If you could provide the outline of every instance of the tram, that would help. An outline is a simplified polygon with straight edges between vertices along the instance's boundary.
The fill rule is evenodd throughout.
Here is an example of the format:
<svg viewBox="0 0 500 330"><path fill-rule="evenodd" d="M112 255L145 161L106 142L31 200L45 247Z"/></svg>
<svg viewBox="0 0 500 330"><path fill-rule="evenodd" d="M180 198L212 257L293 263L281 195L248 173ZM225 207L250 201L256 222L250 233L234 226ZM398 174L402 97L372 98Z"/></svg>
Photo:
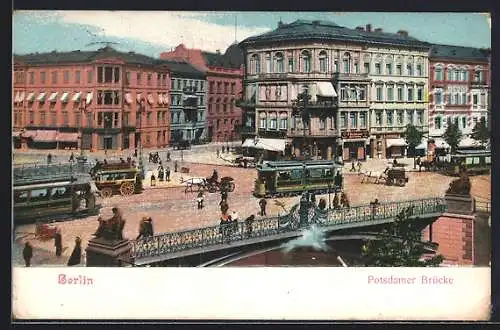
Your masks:
<svg viewBox="0 0 500 330"><path fill-rule="evenodd" d="M77 217L83 215L92 215L98 213L98 208L96 204L96 188L89 176L79 176L68 175L70 176L46 177L37 177L27 180L14 181L13 190L13 216L15 224L30 223L47 220L54 220L58 218Z"/></svg>
<svg viewBox="0 0 500 330"><path fill-rule="evenodd" d="M341 190L343 186L342 167L343 166L333 161L318 160L314 161L270 161L257 165L257 177L253 193L255 197L272 197L291 196L298 195L305 191L313 193L327 193Z"/></svg>
<svg viewBox="0 0 500 330"><path fill-rule="evenodd" d="M452 175L456 176L460 174L460 166L464 166L467 171L469 175L473 175L484 174L490 173L491 165L491 150L459 150L454 154L450 155L450 162L445 169L445 174Z"/></svg>

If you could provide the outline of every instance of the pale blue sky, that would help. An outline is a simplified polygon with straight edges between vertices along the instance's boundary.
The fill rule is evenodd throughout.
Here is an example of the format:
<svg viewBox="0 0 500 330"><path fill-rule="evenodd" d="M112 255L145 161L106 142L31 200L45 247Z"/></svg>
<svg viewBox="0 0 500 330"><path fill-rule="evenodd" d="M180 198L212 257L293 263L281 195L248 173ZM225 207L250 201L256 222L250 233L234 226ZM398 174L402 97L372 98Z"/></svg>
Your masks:
<svg viewBox="0 0 500 330"><path fill-rule="evenodd" d="M423 41L446 44L479 47L491 47L491 31L487 15L479 13L439 13L333 12L177 12L157 11L153 12L113 11L38 11L16 11L13 17L13 51L17 54L40 52L80 50L90 50L103 46L92 42L110 41L119 43L111 46L123 51L134 51L158 58L160 52L167 51L181 43L208 51L223 50L236 40L240 41L247 37L275 29L280 18L285 24L300 19L333 21L339 25L351 28L371 23L373 28L383 28L385 32L396 32L402 29L408 31L410 35ZM238 26L235 30L235 20Z"/></svg>

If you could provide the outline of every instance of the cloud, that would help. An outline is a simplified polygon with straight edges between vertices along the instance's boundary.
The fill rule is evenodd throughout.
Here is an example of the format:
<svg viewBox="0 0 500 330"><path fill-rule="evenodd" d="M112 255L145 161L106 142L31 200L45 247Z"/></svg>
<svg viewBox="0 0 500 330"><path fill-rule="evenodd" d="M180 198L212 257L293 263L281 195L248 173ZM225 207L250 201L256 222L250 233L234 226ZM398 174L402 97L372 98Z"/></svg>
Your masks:
<svg viewBox="0 0 500 330"><path fill-rule="evenodd" d="M209 51L214 51L218 49L223 51L234 42L234 25L223 25L207 22L206 19L211 15L220 15L220 13L210 12L187 12L135 11L59 11L52 14L44 12L33 13L35 18L53 22L55 18L59 23L87 25L95 27L102 38L113 37L133 39L159 46L171 47L183 43L188 47L199 48ZM247 37L265 32L270 29L262 27L238 27L237 32L238 42ZM233 22L232 15L228 13L228 21Z"/></svg>

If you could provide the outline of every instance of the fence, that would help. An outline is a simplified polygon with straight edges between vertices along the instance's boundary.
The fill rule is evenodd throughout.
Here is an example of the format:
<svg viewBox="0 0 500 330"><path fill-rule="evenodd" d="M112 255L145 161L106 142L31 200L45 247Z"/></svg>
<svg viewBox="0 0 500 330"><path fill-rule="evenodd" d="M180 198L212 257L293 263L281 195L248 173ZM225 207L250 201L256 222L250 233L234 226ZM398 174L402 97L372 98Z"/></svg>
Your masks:
<svg viewBox="0 0 500 330"><path fill-rule="evenodd" d="M299 230L301 225L297 207L295 210L284 216L259 219L252 222L237 222L232 224L220 225L177 232L157 234L152 237L143 238L132 242L132 257L136 259L161 255L197 248L210 246L254 238L275 236L284 233L290 233ZM427 214L444 212L446 208L444 198L430 198L426 199L388 203L383 203L376 207L369 205L364 205L337 210L325 210L313 209L308 216L308 224L315 223L323 228L341 224L358 223L364 222L368 224L374 222L385 219L394 218L402 211L409 209L412 216L419 216Z"/></svg>

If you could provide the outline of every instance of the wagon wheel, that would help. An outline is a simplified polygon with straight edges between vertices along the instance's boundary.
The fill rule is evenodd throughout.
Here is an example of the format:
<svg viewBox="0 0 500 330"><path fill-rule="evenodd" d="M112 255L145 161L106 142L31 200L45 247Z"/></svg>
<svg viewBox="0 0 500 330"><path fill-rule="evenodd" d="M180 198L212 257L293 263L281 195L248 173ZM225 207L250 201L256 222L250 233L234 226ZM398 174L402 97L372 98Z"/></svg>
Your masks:
<svg viewBox="0 0 500 330"><path fill-rule="evenodd" d="M128 196L133 194L134 192L134 187L132 183L130 182L125 182L121 184L120 188L120 192L122 196Z"/></svg>
<svg viewBox="0 0 500 330"><path fill-rule="evenodd" d="M216 186L214 184L210 184L208 187L208 191L211 193L215 193L217 190Z"/></svg>
<svg viewBox="0 0 500 330"><path fill-rule="evenodd" d="M101 189L101 194L103 198L110 198L112 195L112 189L108 187L109 188L105 188Z"/></svg>
<svg viewBox="0 0 500 330"><path fill-rule="evenodd" d="M386 184L390 186L394 185L393 184L393 179L391 178L387 178L386 180Z"/></svg>
<svg viewBox="0 0 500 330"><path fill-rule="evenodd" d="M232 182L230 182L229 185L229 192L233 192L235 188L235 184Z"/></svg>
<svg viewBox="0 0 500 330"><path fill-rule="evenodd" d="M403 187L404 185L405 187L405 179L403 178L399 178L397 181L398 185Z"/></svg>

